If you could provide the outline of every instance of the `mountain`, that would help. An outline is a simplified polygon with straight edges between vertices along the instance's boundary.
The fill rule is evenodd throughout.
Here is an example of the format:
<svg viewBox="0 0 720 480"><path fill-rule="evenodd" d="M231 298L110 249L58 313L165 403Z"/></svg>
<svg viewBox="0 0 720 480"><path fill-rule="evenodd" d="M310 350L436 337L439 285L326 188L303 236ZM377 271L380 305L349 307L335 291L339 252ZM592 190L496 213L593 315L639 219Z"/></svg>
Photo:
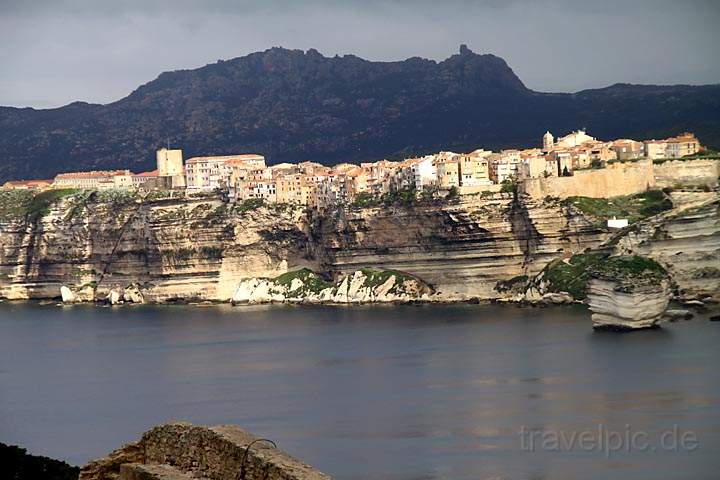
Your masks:
<svg viewBox="0 0 720 480"><path fill-rule="evenodd" d="M84 169L129 168L135 172L154 168L154 151L167 143L184 149L185 156L250 152L265 154L270 163L311 160L327 163L395 158L445 149L466 151L478 148L526 147L536 145L547 128L558 135L583 126L600 138L632 137L637 139L668 136L688 130L696 133L704 144L720 146L720 85L694 86L647 86L623 84L571 94L541 93L528 89L501 57L475 54L463 45L458 53L439 63L416 57L396 62L371 62L352 55L326 57L313 49L306 51L275 48L192 70L166 72L115 103L100 105L77 102L52 110L0 107L0 179L51 177L58 172Z"/></svg>

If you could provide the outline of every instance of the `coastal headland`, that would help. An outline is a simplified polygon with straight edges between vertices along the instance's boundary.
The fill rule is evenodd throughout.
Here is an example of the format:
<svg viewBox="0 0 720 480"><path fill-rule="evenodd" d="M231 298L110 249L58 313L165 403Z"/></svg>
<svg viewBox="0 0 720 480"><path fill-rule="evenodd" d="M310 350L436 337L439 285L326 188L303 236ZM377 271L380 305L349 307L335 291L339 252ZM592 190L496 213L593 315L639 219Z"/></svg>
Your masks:
<svg viewBox="0 0 720 480"><path fill-rule="evenodd" d="M287 302L306 303L343 303L429 301L441 302L494 300L562 303L586 300L585 285L578 291L563 278L564 269L572 269L588 251L606 255L639 255L653 260L667 270L677 300L716 300L720 291L720 219L717 193L694 188L660 190L655 188L611 199L592 199L588 197L537 198L520 190L443 198L419 198L368 205L348 204L320 211L297 205L248 200L229 203L218 193L183 195L156 192L63 190L3 192L0 226L0 297L7 299L62 299L67 302L94 301L117 303L227 302L244 303ZM608 229L606 220L618 209L631 219L627 228Z"/></svg>

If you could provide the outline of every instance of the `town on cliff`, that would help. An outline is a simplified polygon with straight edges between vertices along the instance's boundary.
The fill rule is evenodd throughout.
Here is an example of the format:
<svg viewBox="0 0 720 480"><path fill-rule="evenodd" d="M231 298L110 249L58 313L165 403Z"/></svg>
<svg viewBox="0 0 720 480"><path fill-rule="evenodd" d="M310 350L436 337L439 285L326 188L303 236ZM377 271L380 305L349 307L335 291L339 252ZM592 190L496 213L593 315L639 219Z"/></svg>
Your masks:
<svg viewBox="0 0 720 480"><path fill-rule="evenodd" d="M587 303L595 325L628 328L652 327L668 316L669 300L706 303L720 301L720 222L717 191L720 160L690 133L662 140L637 141L624 139L604 142L578 130L556 140L548 131L542 138L542 148L493 152L480 149L464 154L444 152L406 160L327 166L308 161L267 166L264 157L256 153L183 159L182 150L163 148L157 151L157 171L136 174L126 171L60 173L52 180L10 181L0 193L0 299L60 299L64 302L142 303L198 302L343 304L397 302L505 301L533 304ZM687 312L670 312L683 318Z"/></svg>
<svg viewBox="0 0 720 480"><path fill-rule="evenodd" d="M589 192L593 186L572 179L578 171L605 169L614 164L644 160L659 161L696 155L704 149L692 132L661 140L638 141L627 139L601 141L589 135L583 130L577 130L556 140L549 131L542 136L542 148L508 149L499 152L477 149L469 153L440 152L430 155L397 161L383 160L359 164L342 163L329 167L311 161L267 165L263 155L247 153L232 155L193 157L184 162L182 149L162 148L156 152L157 170L135 174L128 170L67 172L59 174L52 180L19 180L5 182L3 189L87 189L182 190L189 194L212 191L225 191L232 202L259 199L269 203L288 203L322 209L335 205L366 201L399 192L437 196L477 194L483 192L509 191L516 185L522 186L525 192L537 196L559 196L584 195L594 197L605 197L634 192L632 186L625 192L620 181L607 191Z"/></svg>

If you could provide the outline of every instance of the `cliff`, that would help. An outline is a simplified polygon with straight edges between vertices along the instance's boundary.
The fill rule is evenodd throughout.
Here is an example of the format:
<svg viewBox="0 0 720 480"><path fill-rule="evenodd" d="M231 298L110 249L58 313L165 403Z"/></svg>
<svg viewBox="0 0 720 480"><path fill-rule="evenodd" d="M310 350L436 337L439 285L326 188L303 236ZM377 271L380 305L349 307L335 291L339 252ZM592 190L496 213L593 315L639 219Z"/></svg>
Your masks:
<svg viewBox="0 0 720 480"><path fill-rule="evenodd" d="M228 206L216 198L161 199L142 201L132 197L107 198L97 192L88 197L81 193L73 193L49 205L42 215L33 215L20 207L17 216L6 215L0 222L0 296L8 298L54 298L60 296L60 285L97 288L97 297L107 296L112 289L124 289L132 284L142 290L145 301L156 302L175 300L230 300L240 279L252 276L275 276L287 271L289 265L302 264L312 266L312 260L305 258L307 237L304 210L283 206L252 209Z"/></svg>
<svg viewBox="0 0 720 480"><path fill-rule="evenodd" d="M716 192L710 195L699 193L695 195L698 201L688 201L680 207L647 219L620 231L605 242L600 248L622 255L635 254L651 258L663 266L669 273L676 286L676 297L683 299L711 299L720 302L720 200Z"/></svg>
<svg viewBox="0 0 720 480"><path fill-rule="evenodd" d="M511 194L496 194L488 197L468 196L458 203L438 205L418 205L411 208L393 206L362 209L340 209L332 214L313 218L313 240L325 269L332 272L349 272L364 267L391 269L412 273L435 287L439 295L445 299L492 298L503 296L495 287L500 282L515 277L537 273L551 259L595 246L605 238L606 233L572 209L553 201L516 200Z"/></svg>
<svg viewBox="0 0 720 480"><path fill-rule="evenodd" d="M544 294L567 292L580 301L585 298L585 267L604 255L639 255L653 259L670 272L676 297L687 299L720 298L720 220L718 196L705 192L684 192L677 207L664 211L647 202L654 196L635 197L628 205L644 200L648 216L613 235L573 202L503 194L468 195L452 201L425 201L363 208L348 206L321 213L287 205L263 205L253 202L226 204L218 197L140 198L128 193L53 191L34 195L29 192L0 192L0 297L11 299L59 298L79 300L106 299L116 302L231 301L234 296L238 303L280 294L283 301L302 301L296 294L315 287L307 301L407 301L422 298L439 301L523 298L522 287L551 263L525 298L535 300ZM287 274L308 269L316 279L298 290ZM397 288L411 277L408 296ZM386 289L379 287L394 274L396 283ZM601 255L583 255L590 248Z"/></svg>
<svg viewBox="0 0 720 480"><path fill-rule="evenodd" d="M505 294L494 289L498 283L519 275L536 274L549 260L598 245L608 235L571 207L555 201L518 200L509 194L467 196L456 202L419 203L409 206L397 205L372 208L342 208L322 215L286 205L223 204L218 197L140 200L129 195L55 191L55 197L39 202L37 198L1 199L4 210L0 210L0 296L11 299L60 297L62 285L103 299L112 293L129 299L140 294L142 301L153 302L209 300L230 302L242 280L252 278L274 278L289 271L308 268L332 282L361 269L394 270L417 278L434 291L438 299L496 298Z"/></svg>
<svg viewBox="0 0 720 480"><path fill-rule="evenodd" d="M516 282L508 287L521 298L530 301L582 301L588 304L595 328L635 329L651 327L663 320L674 320L691 316L690 312L683 310L667 311L670 298L702 309L707 302L717 303L720 299L720 200L716 192L672 192L676 206L666 210L658 209L658 201L650 202L656 195L641 196L645 204L639 211L634 211L627 197L620 200L610 208L626 208L636 214L636 223L618 231L592 250L552 261L535 277ZM592 199L584 199L583 210L602 214L604 205L584 202Z"/></svg>

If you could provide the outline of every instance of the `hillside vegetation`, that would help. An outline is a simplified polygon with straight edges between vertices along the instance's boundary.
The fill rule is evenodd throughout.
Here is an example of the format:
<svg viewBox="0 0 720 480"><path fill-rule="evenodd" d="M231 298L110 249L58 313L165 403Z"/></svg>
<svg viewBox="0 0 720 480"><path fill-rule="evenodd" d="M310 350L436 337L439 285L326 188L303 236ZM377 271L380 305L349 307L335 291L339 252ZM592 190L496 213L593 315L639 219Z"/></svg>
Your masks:
<svg viewBox="0 0 720 480"><path fill-rule="evenodd" d="M627 219L632 223L673 208L672 200L661 190L650 190L648 191L633 195L608 198L609 199L583 197L579 196L571 197L564 200L564 204L571 205L597 221L602 222L612 218Z"/></svg>
<svg viewBox="0 0 720 480"><path fill-rule="evenodd" d="M270 163L311 159L327 164L396 158L445 150L470 151L480 147L494 149L537 145L546 129L560 135L584 125L597 138L658 138L693 130L705 145L720 146L720 86L646 86L621 84L569 94L546 94L528 90L502 58L488 54L478 55L463 46L458 53L440 62L417 58L393 62L371 62L352 55L325 57L315 50L302 51L276 48L192 70L166 72L122 99L104 106L77 102L58 109L42 110L0 107L0 181L16 178L50 178L58 172L120 168L142 171L155 169L155 150L168 142L183 149L186 156L255 152L265 155Z"/></svg>

